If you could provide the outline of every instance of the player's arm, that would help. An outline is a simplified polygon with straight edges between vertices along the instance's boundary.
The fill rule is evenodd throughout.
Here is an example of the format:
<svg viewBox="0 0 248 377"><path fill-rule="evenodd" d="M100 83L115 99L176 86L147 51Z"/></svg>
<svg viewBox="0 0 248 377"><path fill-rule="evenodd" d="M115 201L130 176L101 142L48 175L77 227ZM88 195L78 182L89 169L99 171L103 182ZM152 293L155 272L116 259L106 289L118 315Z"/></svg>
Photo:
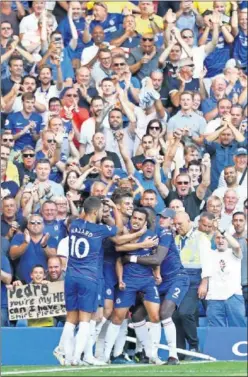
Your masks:
<svg viewBox="0 0 248 377"><path fill-rule="evenodd" d="M161 264L165 258L168 252L168 248L164 246L159 245L157 249L156 253L149 256L142 257L136 256L126 256L122 257L122 262L125 263L136 263L148 266L157 266L161 265Z"/></svg>
<svg viewBox="0 0 248 377"><path fill-rule="evenodd" d="M160 266L155 266L157 267L153 267L153 275L155 279L156 283L156 285L160 285L162 281L162 278L160 272L161 269Z"/></svg>
<svg viewBox="0 0 248 377"><path fill-rule="evenodd" d="M104 199L104 204L108 205L112 210L114 215L115 220L115 224L117 228L117 235L121 234L123 231L124 227L121 213L120 212L117 208L115 204L111 199L107 198ZM116 236L112 237L110 238L114 243L114 240Z"/></svg>
<svg viewBox="0 0 248 377"><path fill-rule="evenodd" d="M119 252L130 252L135 251L141 249L147 249L155 247L157 247L158 243L158 239L155 235L155 237L149 237L143 241L141 242L136 242L123 244L120 246L116 246L116 251ZM128 241L131 242L133 241Z"/></svg>
<svg viewBox="0 0 248 377"><path fill-rule="evenodd" d="M119 288L120 290L124 290L126 286L126 285L123 281L123 265L121 261L121 258L118 258L116 262L116 273L118 281Z"/></svg>

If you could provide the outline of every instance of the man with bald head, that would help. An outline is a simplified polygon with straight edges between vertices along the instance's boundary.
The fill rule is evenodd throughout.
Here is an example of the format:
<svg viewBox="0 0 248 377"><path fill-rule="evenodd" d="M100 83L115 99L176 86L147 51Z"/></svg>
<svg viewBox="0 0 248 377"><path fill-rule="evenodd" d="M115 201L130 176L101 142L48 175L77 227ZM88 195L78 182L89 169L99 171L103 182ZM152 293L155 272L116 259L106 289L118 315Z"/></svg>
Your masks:
<svg viewBox="0 0 248 377"><path fill-rule="evenodd" d="M175 241L179 249L182 263L186 270L190 279L190 286L188 291L178 310L175 314L174 319L177 329L177 347L185 349L186 347L185 337L188 341L190 350L198 351L197 327L195 315L198 307L198 299L204 299L207 293L208 287L208 280L211 275L211 266L210 262L211 244L207 235L194 228L189 216L186 212L178 212L174 219L174 223L177 233Z"/></svg>
<svg viewBox="0 0 248 377"><path fill-rule="evenodd" d="M155 46L155 35L151 33L147 33L142 35L140 46L133 49L131 49L128 61L128 65L130 66L130 70L132 74L136 76L140 80L146 77L150 76L151 72L158 68L158 60L163 50L158 50Z"/></svg>
<svg viewBox="0 0 248 377"><path fill-rule="evenodd" d="M207 122L208 122L216 118L219 114L218 106L218 101L226 97L225 91L226 93L227 84L224 78L222 77L218 77L214 79L213 80L211 85L210 92L211 94L209 98L206 99L202 102L201 107L202 110L205 118Z"/></svg>
<svg viewBox="0 0 248 377"><path fill-rule="evenodd" d="M90 110L90 105L92 98L98 95L98 93L95 87L89 86L91 85L92 77L90 69L87 67L81 67L76 70L76 82L74 85L75 88L77 88L79 96L79 106L82 107L87 108L85 109Z"/></svg>
<svg viewBox="0 0 248 377"><path fill-rule="evenodd" d="M105 150L106 146L106 140L104 134L100 132L98 132L93 135L92 140L93 152L84 155L80 160L80 165L86 170L91 167L94 166L100 166L100 162L103 157L111 157L114 163L114 167L117 168L121 168L121 163L119 158L117 154L114 152L107 151Z"/></svg>

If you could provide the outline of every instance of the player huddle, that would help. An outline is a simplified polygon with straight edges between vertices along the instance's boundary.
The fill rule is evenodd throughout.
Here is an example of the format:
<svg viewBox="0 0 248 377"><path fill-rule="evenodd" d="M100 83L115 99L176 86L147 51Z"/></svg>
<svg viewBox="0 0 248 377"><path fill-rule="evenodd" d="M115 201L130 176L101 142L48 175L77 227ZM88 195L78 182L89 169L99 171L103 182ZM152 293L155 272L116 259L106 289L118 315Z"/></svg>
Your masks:
<svg viewBox="0 0 248 377"><path fill-rule="evenodd" d="M104 198L92 196L85 200L81 217L71 222L69 236L69 249L68 262L65 280L65 294L67 317L59 345L53 352L62 365L101 365L126 358L123 352L126 339L129 311L131 307L133 325L137 338L136 354L135 360L159 365L163 364L158 355L158 347L161 335L161 323L169 348L169 355L168 364L179 364L176 349L176 329L172 319L172 314L179 305L187 292L189 285L189 278L182 265L171 227L175 212L170 209L166 209L157 216L150 207L139 207L133 208L133 196L128 192L117 190L112 194L112 200ZM105 338L102 357L96 359L93 354L93 349L104 323L110 319ZM150 322L149 331L145 320Z"/></svg>

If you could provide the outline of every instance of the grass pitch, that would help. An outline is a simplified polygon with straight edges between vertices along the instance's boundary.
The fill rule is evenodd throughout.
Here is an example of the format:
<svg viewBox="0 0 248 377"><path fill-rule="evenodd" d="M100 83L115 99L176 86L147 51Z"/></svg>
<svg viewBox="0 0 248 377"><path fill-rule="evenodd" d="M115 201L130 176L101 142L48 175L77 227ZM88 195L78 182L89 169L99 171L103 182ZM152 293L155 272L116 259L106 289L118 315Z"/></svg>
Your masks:
<svg viewBox="0 0 248 377"><path fill-rule="evenodd" d="M177 366L165 366L139 365L129 366L123 365L115 366L117 365L102 367L62 367L26 366L2 367L1 374L3 376L59 376L99 376L103 377L116 376L247 376L247 362L192 362L190 363L182 363Z"/></svg>

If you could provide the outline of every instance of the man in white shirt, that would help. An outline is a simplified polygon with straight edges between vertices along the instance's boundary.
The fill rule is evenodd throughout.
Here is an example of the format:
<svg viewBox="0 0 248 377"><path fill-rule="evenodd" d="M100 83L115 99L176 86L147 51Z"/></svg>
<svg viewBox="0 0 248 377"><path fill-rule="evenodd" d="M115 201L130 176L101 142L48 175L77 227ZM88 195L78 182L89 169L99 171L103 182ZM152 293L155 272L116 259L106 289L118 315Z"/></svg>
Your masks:
<svg viewBox="0 0 248 377"><path fill-rule="evenodd" d="M108 127L109 129L108 118L107 114L110 109L106 105L104 108L104 103L102 97L98 96L92 98L90 109L92 117L83 122L80 133L80 157L84 157L84 154L88 154L94 151L94 148L92 143L92 139L94 135L98 130L99 127L103 128Z"/></svg>
<svg viewBox="0 0 248 377"><path fill-rule="evenodd" d="M247 193L246 188L238 184L237 177L237 172L235 168L235 166L226 166L224 169L224 177L227 187L221 187L214 190L213 195L217 196L223 201L224 196L227 189L232 189L237 193L239 200L238 204L241 208L243 204L243 203L247 196Z"/></svg>
<svg viewBox="0 0 248 377"><path fill-rule="evenodd" d="M209 286L206 298L208 300L207 311L208 327L246 327L244 299L242 295L241 284L241 268L242 250L237 240L228 233L219 229L215 237L215 241L217 249L212 252L212 274L209 280Z"/></svg>
<svg viewBox="0 0 248 377"><path fill-rule="evenodd" d="M247 161L248 163L247 156L247 149L245 148L238 148L235 153L233 157L234 162L235 164L235 168L237 172L237 178L238 184L244 187L246 192L247 192ZM224 170L223 170L220 176L218 187L218 188L227 186L226 182L224 178Z"/></svg>

